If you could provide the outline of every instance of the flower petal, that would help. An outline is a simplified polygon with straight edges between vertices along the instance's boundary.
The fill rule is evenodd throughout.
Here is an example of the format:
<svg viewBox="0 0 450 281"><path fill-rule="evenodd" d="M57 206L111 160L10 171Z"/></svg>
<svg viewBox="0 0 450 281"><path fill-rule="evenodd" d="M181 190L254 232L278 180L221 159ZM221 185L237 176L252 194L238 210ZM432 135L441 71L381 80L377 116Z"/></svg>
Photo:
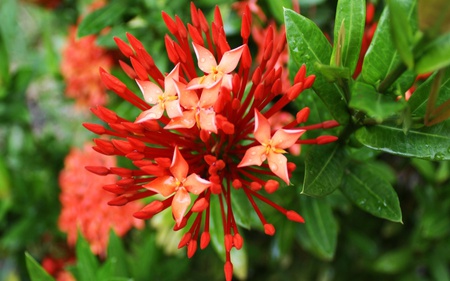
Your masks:
<svg viewBox="0 0 450 281"><path fill-rule="evenodd" d="M272 138L272 145L277 148L285 149L289 148L295 144L295 143L298 139L305 131L300 129L294 130L278 129L275 133Z"/></svg>
<svg viewBox="0 0 450 281"><path fill-rule="evenodd" d="M192 173L194 174L189 175L183 183L183 186L190 192L194 194L198 195L208 188L209 187L211 183L197 175L198 174Z"/></svg>
<svg viewBox="0 0 450 281"><path fill-rule="evenodd" d="M220 81L216 81L212 86L213 87L204 88L201 95L200 99L199 104L201 108L208 108L214 106L214 105L218 98L220 89Z"/></svg>
<svg viewBox="0 0 450 281"><path fill-rule="evenodd" d="M256 146L254 146L248 149L245 154L242 160L238 165L237 167L242 167L254 165L260 166L262 163L266 158L266 152L265 154L266 149L264 146L260 145Z"/></svg>
<svg viewBox="0 0 450 281"><path fill-rule="evenodd" d="M159 86L150 81L144 81L136 79L136 83L137 83L140 89L143 94L145 101L150 104L157 104L159 96L163 94L163 91L161 90Z"/></svg>
<svg viewBox="0 0 450 281"><path fill-rule="evenodd" d="M167 197L174 193L176 185L175 178L167 175L165 176L158 177L152 181L148 183L143 185L143 187L147 189L158 193L165 197Z"/></svg>
<svg viewBox="0 0 450 281"><path fill-rule="evenodd" d="M179 117L183 115L179 102L178 98L177 100L169 101L165 102L166 111L169 118L174 118Z"/></svg>
<svg viewBox="0 0 450 281"><path fill-rule="evenodd" d="M270 125L268 121L259 111L255 109L255 126L254 135L256 140L262 144L267 144L271 138L270 132L271 130Z"/></svg>
<svg viewBox="0 0 450 281"><path fill-rule="evenodd" d="M224 73L229 73L233 71L236 67L239 62L240 59L243 51L244 45L241 46L231 50L224 53L220 62L218 66L218 69Z"/></svg>
<svg viewBox="0 0 450 281"><path fill-rule="evenodd" d="M196 92L187 89L185 85L180 82L176 81L174 81L176 90L178 94L180 102L180 105L184 107L186 109L191 109L197 106L197 104L199 100Z"/></svg>
<svg viewBox="0 0 450 281"><path fill-rule="evenodd" d="M199 124L201 129L205 130L210 132L217 133L217 128L215 120L215 112L212 110L201 109L199 115Z"/></svg>
<svg viewBox="0 0 450 281"><path fill-rule="evenodd" d="M174 81L178 81L179 79L179 64L177 64L171 72L165 77L164 84L164 90L167 95L175 95L176 92L174 84Z"/></svg>
<svg viewBox="0 0 450 281"><path fill-rule="evenodd" d="M203 72L207 73L211 73L213 68L217 67L217 63L216 60L213 55L209 50L204 47L193 42L192 45L193 43L194 50L198 60L198 66Z"/></svg>
<svg viewBox="0 0 450 281"><path fill-rule="evenodd" d="M289 179L287 167L287 158L283 155L279 153L270 152L267 158L269 167L272 172L279 177L289 185Z"/></svg>
<svg viewBox="0 0 450 281"><path fill-rule="evenodd" d="M154 106L151 109L141 112L139 116L136 118L135 123L139 123L144 122L150 120L158 119L162 116L164 111L162 107L158 104Z"/></svg>
<svg viewBox="0 0 450 281"><path fill-rule="evenodd" d="M181 117L177 117L170 120L170 122L163 128L166 129L170 129L187 128L191 128L196 124L195 115L195 111L193 110L185 110L187 111L183 111L183 115Z"/></svg>
<svg viewBox="0 0 450 281"><path fill-rule="evenodd" d="M170 171L175 178L180 182L184 181L188 173L189 166L185 159L184 159L177 146L175 148L171 166L170 167Z"/></svg>
<svg viewBox="0 0 450 281"><path fill-rule="evenodd" d="M175 219L177 225L180 225L184 216L185 213L191 202L191 199L189 194L184 188L180 188L176 193L173 199L172 204L172 212Z"/></svg>

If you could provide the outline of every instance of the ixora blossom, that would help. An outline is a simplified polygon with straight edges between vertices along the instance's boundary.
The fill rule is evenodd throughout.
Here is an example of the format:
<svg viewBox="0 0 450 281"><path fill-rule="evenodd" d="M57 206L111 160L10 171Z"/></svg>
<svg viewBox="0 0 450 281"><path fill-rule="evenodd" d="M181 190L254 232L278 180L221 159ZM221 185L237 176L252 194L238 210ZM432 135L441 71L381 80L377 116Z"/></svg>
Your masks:
<svg viewBox="0 0 450 281"><path fill-rule="evenodd" d="M334 136L323 135L314 139L299 140L300 136L307 130L329 128L339 125L333 120L313 125L301 126L309 117L309 108L302 108L292 121L275 131L267 120L280 112L285 106L298 97L303 90L311 87L315 78L314 74L307 76L305 66L300 67L292 84L283 92L282 68L274 67L286 48L286 39L274 41L274 32L270 28L266 33L264 55L258 65L252 67L252 57L247 46L251 30L251 16L248 7L242 18L241 36L243 40L240 46L231 49L227 41L220 12L216 7L213 22L209 25L201 11L191 4L192 23L185 25L177 16L173 19L163 11L162 16L171 34L164 37L169 60L173 63L174 67L167 76L159 70L141 42L131 35L127 34L128 43L116 37L117 46L131 63L120 62L122 68L139 86L142 93L135 94L121 81L104 70L100 71L103 82L108 88L141 111L136 120L128 120L101 106L93 108L92 112L108 125L85 123L86 128L104 137L95 140L94 149L102 154L123 156L131 160L135 168L106 167L102 165L89 167L90 171L103 176L114 174L121 177L115 184L103 186L105 190L116 194L116 198L110 201L108 205L124 205L146 197L150 203L133 215L137 218L148 219L170 207L174 218L174 230L186 229L178 247L187 247L188 258L193 256L200 240L200 248L204 249L210 243L211 209L220 210L222 222L214 222L214 226L222 225L224 234L225 262L224 268L226 280L231 280L233 271L230 255L231 248L241 249L244 240L239 232L238 221L232 207L236 193L242 192L258 216L266 234L274 235L275 227L266 220L257 204L267 204L294 222L303 223L303 218L295 211L286 209L269 199L269 195L277 190L281 184L290 184L290 175L295 169L295 164L288 161L287 152L294 144L324 144L337 140Z"/></svg>
<svg viewBox="0 0 450 281"><path fill-rule="evenodd" d="M82 234L88 242L93 253L100 255L104 255L108 244L109 234L112 228L118 236L124 236L132 227L143 228L143 222L132 217L135 209L143 206L140 202L133 202L123 208L112 208L107 206L107 202L113 199L114 195L106 196L102 191L101 187L114 182L116 178L113 174L100 179L93 174L87 171L83 167L87 165L106 166L110 167L116 165L116 159L99 154L92 150L92 144L86 143L82 149L74 148L71 150L65 159L65 168L61 171L59 179L61 191L60 200L62 207L58 222L58 226L62 231L67 233L67 238L69 246L74 246L76 242L78 233Z"/></svg>

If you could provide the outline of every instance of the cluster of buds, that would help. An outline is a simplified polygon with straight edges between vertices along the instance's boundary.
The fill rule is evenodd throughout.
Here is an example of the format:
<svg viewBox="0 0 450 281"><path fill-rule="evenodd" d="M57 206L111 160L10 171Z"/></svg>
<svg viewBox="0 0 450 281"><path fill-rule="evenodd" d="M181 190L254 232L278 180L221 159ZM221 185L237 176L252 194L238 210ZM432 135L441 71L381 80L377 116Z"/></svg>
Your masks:
<svg viewBox="0 0 450 281"><path fill-rule="evenodd" d="M231 280L233 268L229 254L232 248L241 249L243 242L232 207L234 192L243 192L259 218L266 234L274 235L276 228L265 219L255 199L272 207L292 221L303 223L303 218L293 210L287 210L266 197L277 190L281 184L290 184L290 177L296 165L288 161L285 155L290 147L296 144L325 144L336 140L335 136L321 136L314 139L300 140L301 135L308 129L330 128L339 125L333 120L307 126L300 125L308 120L309 108L300 109L293 121L273 132L268 119L279 112L289 103L297 98L303 90L311 87L315 78L314 74L307 76L305 66L301 67L296 74L292 85L285 88L281 78L283 69L274 67L286 47L286 40L275 41L272 29L266 33L263 56L258 66L254 67L248 45L251 28L251 18L249 9L243 14L241 31L242 45L232 49L228 44L220 11L216 7L213 22L209 25L204 14L191 3L192 23L185 25L176 15L173 19L163 11L162 16L171 34L164 38L169 59L175 67L166 75L159 70L141 42L131 35L127 34L128 43L115 37L119 50L128 58L129 63L120 60L120 65L127 75L136 82L142 93L137 95L127 88L125 84L104 70L99 71L106 87L142 111L134 121L130 121L101 106L92 109L93 113L109 126L85 123L85 127L97 134L111 137L95 139L94 149L102 154L123 156L131 160L136 169L116 167L93 166L85 167L92 172L101 175L114 174L122 178L115 183L103 187L118 196L108 204L121 205L144 198L152 198L151 202L133 215L137 218L148 219L170 207L175 221L174 230L188 228L178 246L187 248L188 257L192 257L197 250L198 240L202 250L210 243L211 197L216 196L220 205L226 253L224 269L226 280Z"/></svg>

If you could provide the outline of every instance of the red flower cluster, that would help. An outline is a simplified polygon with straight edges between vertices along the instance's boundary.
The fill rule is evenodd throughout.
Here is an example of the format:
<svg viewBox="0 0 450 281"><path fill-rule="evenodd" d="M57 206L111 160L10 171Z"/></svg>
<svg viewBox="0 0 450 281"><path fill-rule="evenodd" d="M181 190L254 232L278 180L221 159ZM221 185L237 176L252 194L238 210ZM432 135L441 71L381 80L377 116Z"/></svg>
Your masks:
<svg viewBox="0 0 450 281"><path fill-rule="evenodd" d="M243 244L232 205L234 192L243 192L258 216L266 234L271 235L275 234L275 227L266 220L255 199L272 207L292 221L303 222L303 218L294 211L285 209L272 201L262 193L270 194L277 190L281 182L288 184L296 164L287 161L286 150L296 144L325 144L337 139L333 136L321 136L315 139L298 140L307 129L330 128L338 125L334 120L315 125L299 126L308 119L309 109L305 108L299 111L293 121L274 132L268 120L313 84L315 76L306 76L305 65L299 69L293 84L283 91L282 68L273 68L285 50L287 39L274 40L274 33L271 29L266 33L263 56L258 66L252 68L252 58L247 45L251 30L251 17L248 9L243 13L241 35L243 40L241 45L232 49L227 41L220 12L216 7L213 22L209 25L201 10L191 4L192 23L185 25L177 16L173 19L163 11L163 18L171 34L164 38L169 59L175 66L166 76L159 70L141 42L127 33L129 44L115 37L116 44L132 65L120 61L122 68L138 85L144 100L130 90L120 80L101 69L101 76L105 86L142 111L134 121L130 121L103 107L92 108L93 113L109 126L85 123L85 127L97 134L111 136L110 140L96 139L94 149L102 154L123 156L131 160L136 169L108 168L103 165L87 167L91 172L101 175L115 174L122 177L116 184L103 186L105 190L115 193L117 197L109 205L123 205L142 198L153 198L150 203L133 215L138 218L149 219L167 208L171 208L175 222L174 230L180 230L190 222L190 226L178 246L187 248L188 257L193 257L200 239L200 248L204 249L210 242L211 198L216 195L220 206L226 253L225 272L226 280L231 280L233 268L229 254L232 248L240 249ZM155 197L158 194L165 198Z"/></svg>
<svg viewBox="0 0 450 281"><path fill-rule="evenodd" d="M118 236L123 236L133 227L143 227L143 221L132 218L132 214L143 206L138 202L133 202L124 208L111 208L107 206L107 202L113 199L113 195L105 195L101 187L115 181L116 177L112 175L103 178L99 178L82 168L89 164L109 167L117 165L115 157L108 157L99 154L92 150L91 144L85 144L84 149L79 149L73 148L67 156L65 160L65 166L60 175L59 181L61 189L60 200L62 207L58 223L61 230L67 233L68 244L73 247L76 243L78 231L82 234L90 245L93 253L102 255L105 254L108 243L110 229L114 229Z"/></svg>

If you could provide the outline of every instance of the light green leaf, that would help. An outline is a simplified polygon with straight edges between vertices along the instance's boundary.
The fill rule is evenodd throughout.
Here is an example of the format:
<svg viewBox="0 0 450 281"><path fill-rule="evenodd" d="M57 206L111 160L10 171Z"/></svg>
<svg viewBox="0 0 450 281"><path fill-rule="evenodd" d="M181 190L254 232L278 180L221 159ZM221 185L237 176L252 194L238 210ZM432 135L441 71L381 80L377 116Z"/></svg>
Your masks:
<svg viewBox="0 0 450 281"><path fill-rule="evenodd" d="M304 247L322 259L327 260L331 260L334 256L337 243L337 223L332 213L332 209L325 199L313 198L306 196L300 196L300 212L305 220L305 224L300 226L301 228L305 227L307 236L304 242L310 242L306 244L301 243ZM302 241L302 237L299 237L300 241Z"/></svg>
<svg viewBox="0 0 450 281"><path fill-rule="evenodd" d="M220 258L224 261L226 253L224 243L224 232L222 220L222 216L221 212L219 199L218 196L213 195L210 199L210 229L211 243L213 248Z"/></svg>
<svg viewBox="0 0 450 281"><path fill-rule="evenodd" d="M268 1L269 7L273 15L277 21L282 23L284 20L283 12L283 8L287 8L291 9L292 7L292 1L288 0L281 0L277 1Z"/></svg>
<svg viewBox="0 0 450 281"><path fill-rule="evenodd" d="M35 259L27 252L25 254L26 260L26 264L27 268L31 281L54 281L55 279L49 275Z"/></svg>
<svg viewBox="0 0 450 281"><path fill-rule="evenodd" d="M410 70L414 65L414 58L412 50L413 40L413 35L410 24L404 24L408 22L408 16L405 11L405 6L401 4L401 2L397 0L388 1L390 25L391 37L396 48L400 56L405 64Z"/></svg>
<svg viewBox="0 0 450 281"><path fill-rule="evenodd" d="M340 47L340 53L342 65L336 64L338 66L343 66L349 68L351 74L353 73L356 67L359 57L363 34L364 34L365 18L366 9L365 0L339 0L337 5L334 32L334 45L330 63L332 66ZM343 24L344 32L342 43L342 46L338 46L338 38L341 24Z"/></svg>
<svg viewBox="0 0 450 281"><path fill-rule="evenodd" d="M310 196L324 196L333 192L340 185L342 177L343 176L346 163L345 156L341 146L337 144L330 144L322 146L315 146L308 150L305 160L305 177L301 193Z"/></svg>
<svg viewBox="0 0 450 281"><path fill-rule="evenodd" d="M402 127L391 124L387 124L363 127L355 133L358 140L363 144L373 149L378 150L397 155L408 157L414 157L433 160L450 160L450 121L446 121L430 127L425 127L417 129L410 129L406 135L403 131Z"/></svg>
<svg viewBox="0 0 450 281"><path fill-rule="evenodd" d="M96 275L99 268L99 263L95 255L91 252L90 247L88 243L80 233L78 233L77 241L76 246L76 251L77 261L76 266L77 276L79 276L79 281L85 281L96 280Z"/></svg>
<svg viewBox="0 0 450 281"><path fill-rule="evenodd" d="M119 21L123 15L127 10L124 6L124 2L118 1L114 1L107 5L102 8L98 9L87 15L79 25L77 36L81 37L92 34L98 33L105 28L113 25Z"/></svg>
<svg viewBox="0 0 450 281"><path fill-rule="evenodd" d="M107 260L111 262L113 275L111 275L116 277L120 276L123 277L128 276L129 272L128 271L128 267L126 259L126 252L121 238L119 238L113 229L111 229L109 237L107 253Z"/></svg>
<svg viewBox="0 0 450 281"><path fill-rule="evenodd" d="M243 190L237 190L232 187L231 193L232 191L232 196L233 200L231 200L232 207L236 222L238 225L246 229L250 229L255 226L260 225L259 219L255 213L253 208Z"/></svg>
<svg viewBox="0 0 450 281"><path fill-rule="evenodd" d="M421 55L417 62L415 67L415 71L420 74L431 72L445 67L450 65L450 32L435 39L426 46L424 48L423 55Z"/></svg>
<svg viewBox="0 0 450 281"><path fill-rule="evenodd" d="M396 222L402 222L402 216L399 201L397 194L389 182L384 179L381 175L372 170L370 166L366 164L357 164L349 165L345 172L343 183L340 187L341 191L356 205L363 210L375 216Z"/></svg>
<svg viewBox="0 0 450 281"><path fill-rule="evenodd" d="M315 74L316 78L313 87L314 90L323 101L332 115L340 124L344 124L348 123L349 116L344 99L344 94L341 88L334 83L329 83L325 78L315 67L316 63L323 64L328 64L331 57L331 46L322 32L315 23L303 16L298 14L291 10L285 9L285 15L286 32L291 57L298 67L305 63L307 70L307 74Z"/></svg>
<svg viewBox="0 0 450 281"><path fill-rule="evenodd" d="M362 69L362 78L367 82L377 87L380 82L396 67L401 63L401 59L391 37L390 28L389 10L386 6L381 16L374 36L365 56ZM405 10L408 18L408 23L413 31L417 30L417 23L415 13L415 1L411 0L401 0L400 3ZM399 87L395 85L401 85L401 91L404 92L409 88L417 75L412 71L407 71L401 75L394 84L394 88Z"/></svg>
<svg viewBox="0 0 450 281"><path fill-rule="evenodd" d="M368 116L375 118L379 122L397 113L405 108L406 104L403 100L396 101L392 97L380 94L374 88L374 87L368 84L360 82L356 82L352 89L352 97L349 104L350 107L361 110L368 114Z"/></svg>
<svg viewBox="0 0 450 281"><path fill-rule="evenodd" d="M335 82L339 80L340 79L350 79L351 75L350 70L346 67L338 67L326 65L318 64L317 62L316 66L317 70L321 73L328 82Z"/></svg>

